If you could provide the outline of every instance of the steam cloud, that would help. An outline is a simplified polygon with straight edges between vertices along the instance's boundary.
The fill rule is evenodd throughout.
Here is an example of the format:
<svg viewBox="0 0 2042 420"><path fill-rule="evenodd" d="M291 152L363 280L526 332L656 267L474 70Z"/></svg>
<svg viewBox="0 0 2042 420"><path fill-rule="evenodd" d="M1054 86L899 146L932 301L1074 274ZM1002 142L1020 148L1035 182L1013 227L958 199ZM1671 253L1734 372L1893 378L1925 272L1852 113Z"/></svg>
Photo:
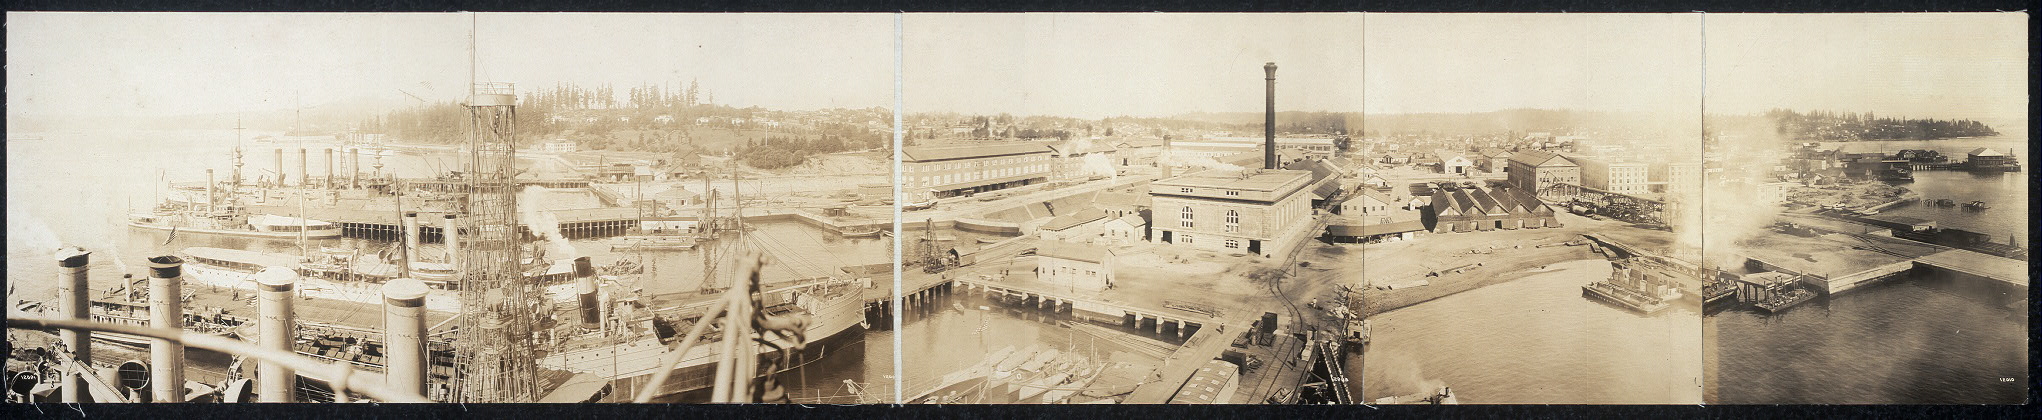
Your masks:
<svg viewBox="0 0 2042 420"><path fill-rule="evenodd" d="M1760 118L1752 123L1718 128L1724 133L1717 138L1716 152L1722 169L1705 181L1700 216L1682 219L1681 223L1700 223L1701 226L1675 227L1682 245L1700 245L1709 262L1717 265L1735 265L1739 263L1737 242L1761 235L1781 210L1780 203L1757 203L1759 186L1771 181L1770 172L1773 165L1785 156L1782 149L1787 143L1778 137L1771 121Z"/></svg>
<svg viewBox="0 0 2042 420"><path fill-rule="evenodd" d="M1248 168L1219 161L1213 158L1204 156L1193 156L1183 157L1175 156L1170 150L1165 150L1158 156L1158 164L1163 165L1192 167L1233 171L1244 171Z"/></svg>
<svg viewBox="0 0 2042 420"><path fill-rule="evenodd" d="M522 190L518 201L520 222L528 226L533 233L549 243L551 249L546 252L553 259L570 259L578 256L578 252L566 238L556 218L551 214L540 209L539 203L543 202L547 188L534 186L529 186Z"/></svg>

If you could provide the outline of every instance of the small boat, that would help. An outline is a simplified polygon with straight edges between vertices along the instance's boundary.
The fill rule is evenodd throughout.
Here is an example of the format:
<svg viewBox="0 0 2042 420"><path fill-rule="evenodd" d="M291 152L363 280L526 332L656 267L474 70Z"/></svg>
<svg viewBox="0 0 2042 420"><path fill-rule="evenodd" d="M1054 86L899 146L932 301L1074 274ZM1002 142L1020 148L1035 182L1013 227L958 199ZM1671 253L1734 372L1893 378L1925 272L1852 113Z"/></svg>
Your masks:
<svg viewBox="0 0 2042 420"><path fill-rule="evenodd" d="M915 203L907 203L902 206L902 211L917 211L931 209L935 207L938 202L932 199L927 201Z"/></svg>
<svg viewBox="0 0 2042 420"><path fill-rule="evenodd" d="M998 362L993 364L993 376L997 378L1003 378L1011 375L1016 368L1027 361L1041 350L1041 345L1033 345L1023 351L1010 354L1003 358Z"/></svg>
<svg viewBox="0 0 2042 420"><path fill-rule="evenodd" d="M983 237L979 237L977 240L978 243L983 244L990 244L999 242L1004 239L997 238Z"/></svg>
<svg viewBox="0 0 2042 420"><path fill-rule="evenodd" d="M839 231L839 234L847 238L872 238L881 236L883 230L879 228L874 228L868 231L857 232Z"/></svg>
<svg viewBox="0 0 2042 420"><path fill-rule="evenodd" d="M1061 351L1056 349L1050 349L1037 354L1026 362L1018 366L1018 369L1029 372L1040 372L1054 360L1063 354Z"/></svg>
<svg viewBox="0 0 2042 420"><path fill-rule="evenodd" d="M1939 199L1934 202L1935 205L1941 207L1953 207L1957 205L1953 200L1945 198L1947 199Z"/></svg>
<svg viewBox="0 0 2042 420"><path fill-rule="evenodd" d="M1020 388L1018 400L1026 400L1042 394L1057 386L1062 384L1069 379L1071 375L1067 373L1055 373L1023 384Z"/></svg>
<svg viewBox="0 0 2042 420"><path fill-rule="evenodd" d="M1973 201L1963 205L1968 209L1977 210L1990 209L1991 207L1986 202L1982 201Z"/></svg>

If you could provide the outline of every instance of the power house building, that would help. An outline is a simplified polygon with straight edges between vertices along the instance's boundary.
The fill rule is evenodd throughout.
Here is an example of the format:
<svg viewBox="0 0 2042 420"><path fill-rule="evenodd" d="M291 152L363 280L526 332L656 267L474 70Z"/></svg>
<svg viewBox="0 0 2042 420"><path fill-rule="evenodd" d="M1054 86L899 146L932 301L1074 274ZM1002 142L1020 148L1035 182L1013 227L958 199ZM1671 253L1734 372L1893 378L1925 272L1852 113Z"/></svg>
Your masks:
<svg viewBox="0 0 2042 420"><path fill-rule="evenodd" d="M1156 181L1149 186L1152 203L1151 241L1222 252L1242 252L1268 257L1285 254L1309 235L1313 221L1309 204L1312 173L1308 171L1253 169L1247 171L1211 169Z"/></svg>

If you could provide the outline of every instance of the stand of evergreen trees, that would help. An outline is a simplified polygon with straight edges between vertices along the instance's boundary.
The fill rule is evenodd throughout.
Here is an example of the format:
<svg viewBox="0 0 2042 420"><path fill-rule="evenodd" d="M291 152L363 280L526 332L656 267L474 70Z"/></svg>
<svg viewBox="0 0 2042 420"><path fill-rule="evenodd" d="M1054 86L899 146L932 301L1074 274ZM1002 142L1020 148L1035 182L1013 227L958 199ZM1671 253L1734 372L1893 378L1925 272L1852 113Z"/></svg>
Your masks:
<svg viewBox="0 0 2042 420"><path fill-rule="evenodd" d="M1898 118L1880 118L1871 113L1840 113L1825 111L1812 111L1803 113L1782 109L1775 109L1765 114L1775 125L1779 135L1794 140L1826 141L1883 140L1929 140L1962 137L1978 137L2000 134L1981 122L1970 120L1908 119Z"/></svg>

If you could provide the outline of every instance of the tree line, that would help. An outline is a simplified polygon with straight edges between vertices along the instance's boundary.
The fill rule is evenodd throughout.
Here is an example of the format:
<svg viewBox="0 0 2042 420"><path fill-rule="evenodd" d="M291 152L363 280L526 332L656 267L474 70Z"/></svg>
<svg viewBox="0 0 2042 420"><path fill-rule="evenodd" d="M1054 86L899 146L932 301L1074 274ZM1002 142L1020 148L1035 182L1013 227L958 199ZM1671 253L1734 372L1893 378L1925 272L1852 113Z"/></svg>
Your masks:
<svg viewBox="0 0 2042 420"><path fill-rule="evenodd" d="M1878 117L1870 112L1863 113L1820 111L1811 111L1804 113L1783 109L1773 109L1764 115L1774 123L1778 134L1787 139L1820 141L1887 140L1926 140L1963 137L1993 136L2000 134L1981 122L1969 120L1886 118Z"/></svg>

